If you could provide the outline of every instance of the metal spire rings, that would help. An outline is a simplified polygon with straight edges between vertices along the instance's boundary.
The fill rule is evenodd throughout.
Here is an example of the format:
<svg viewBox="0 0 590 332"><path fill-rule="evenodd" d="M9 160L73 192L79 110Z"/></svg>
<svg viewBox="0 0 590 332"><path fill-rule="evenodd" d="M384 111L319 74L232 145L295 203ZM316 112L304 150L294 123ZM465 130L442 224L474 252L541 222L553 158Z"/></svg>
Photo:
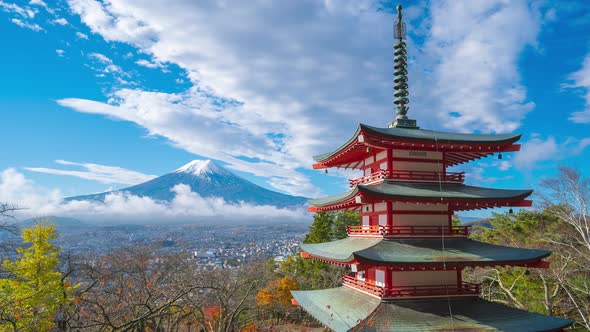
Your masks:
<svg viewBox="0 0 590 332"><path fill-rule="evenodd" d="M406 105L409 103L407 59L406 43L403 41L406 37L406 27L402 18L402 5L397 5L397 21L394 27L394 37L396 41L394 48L394 103L396 106L396 119L388 125L391 127L418 128L415 120L411 120L406 116L409 109Z"/></svg>
<svg viewBox="0 0 590 332"><path fill-rule="evenodd" d="M409 96L408 87L408 78L407 76L408 72L407 70L406 43L402 40L405 39L406 31L405 25L402 20L402 5L397 5L398 15L398 21L394 28L394 35L397 41L394 47L394 96L395 98L394 103L397 107L396 111L397 115L396 119L407 119L406 115L408 110L407 104L409 103L408 94Z"/></svg>

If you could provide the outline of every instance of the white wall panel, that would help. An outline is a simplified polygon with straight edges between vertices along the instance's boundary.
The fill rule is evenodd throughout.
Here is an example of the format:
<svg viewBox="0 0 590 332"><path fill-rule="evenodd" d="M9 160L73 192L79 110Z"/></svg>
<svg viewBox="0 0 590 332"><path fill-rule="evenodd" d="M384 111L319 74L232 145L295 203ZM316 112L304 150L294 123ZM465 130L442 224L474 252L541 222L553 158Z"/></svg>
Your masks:
<svg viewBox="0 0 590 332"><path fill-rule="evenodd" d="M393 271L392 274L393 286L408 286L431 285L457 285L457 271Z"/></svg>

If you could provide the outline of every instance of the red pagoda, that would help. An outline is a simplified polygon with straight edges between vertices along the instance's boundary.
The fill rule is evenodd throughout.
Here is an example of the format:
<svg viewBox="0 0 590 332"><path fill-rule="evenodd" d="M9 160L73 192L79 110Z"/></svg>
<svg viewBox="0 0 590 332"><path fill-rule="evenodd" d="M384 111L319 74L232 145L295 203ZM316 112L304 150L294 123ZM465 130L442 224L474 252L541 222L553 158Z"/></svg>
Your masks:
<svg viewBox="0 0 590 332"><path fill-rule="evenodd" d="M348 238L319 244L303 244L301 256L351 268L351 273L342 275L342 287L310 291L293 291L294 301L326 326L336 331L559 331L572 324L570 320L533 313L480 299L480 286L462 281L462 272L466 267L511 266L546 268L550 264L542 259L550 255L550 251L515 248L488 244L468 239L469 227L452 225L452 217L455 212L500 207L529 207L532 190L511 190L476 187L464 185L464 173L447 172L449 167L496 154L518 151L520 134L458 134L419 129L415 120L407 119L408 93L405 32L400 6L398 6L398 20L394 30L397 41L394 47L394 86L397 117L386 129L361 124L350 139L334 151L314 157L314 170L335 167L363 170L363 176L350 181L351 191L342 194L311 200L310 212L332 211L345 209L359 211L362 225L348 227Z"/></svg>

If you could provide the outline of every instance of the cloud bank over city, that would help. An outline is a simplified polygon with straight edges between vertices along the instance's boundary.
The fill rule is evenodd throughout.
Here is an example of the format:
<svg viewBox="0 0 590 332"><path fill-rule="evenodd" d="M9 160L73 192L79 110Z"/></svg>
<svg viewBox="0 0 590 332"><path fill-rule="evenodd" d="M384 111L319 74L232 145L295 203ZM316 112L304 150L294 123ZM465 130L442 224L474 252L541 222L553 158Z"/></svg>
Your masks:
<svg viewBox="0 0 590 332"><path fill-rule="evenodd" d="M202 222L212 219L221 222L225 221L262 222L277 219L298 221L310 218L303 207L296 209L279 208L268 205L254 205L243 203L235 204L226 202L221 198L205 198L192 191L188 185L178 184L172 189L175 195L172 201L168 202L156 200L149 197L132 195L124 192L116 192L106 195L104 201L88 200L64 200L62 193L58 190L51 190L36 183L17 170L11 168L0 172L0 202L17 202L23 210L17 212L19 218L36 218L46 216L72 217L90 221L108 223L119 221L148 223L153 222Z"/></svg>

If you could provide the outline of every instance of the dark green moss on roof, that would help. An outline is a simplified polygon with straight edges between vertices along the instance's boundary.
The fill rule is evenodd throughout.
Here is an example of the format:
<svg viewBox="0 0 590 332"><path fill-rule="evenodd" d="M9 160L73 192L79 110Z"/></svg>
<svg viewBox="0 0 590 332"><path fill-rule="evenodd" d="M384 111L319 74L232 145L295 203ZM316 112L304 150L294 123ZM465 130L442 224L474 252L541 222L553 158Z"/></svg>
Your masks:
<svg viewBox="0 0 590 332"><path fill-rule="evenodd" d="M480 298L430 299L410 299L390 301L381 301L345 287L312 291L292 291L293 296L303 308L321 322L335 331L371 331L421 332L426 331L493 331L534 332L557 331L572 324L572 320L533 313L509 307L502 304L487 301ZM449 305L452 311L452 319L449 313Z"/></svg>
<svg viewBox="0 0 590 332"><path fill-rule="evenodd" d="M379 263L387 263L397 265L408 265L412 264L427 265L454 264L471 265L495 263L499 264L508 263L524 263L537 261L550 255L550 251L545 250L516 248L494 245L476 241L466 238L445 238L443 251L443 240L439 238L429 239L385 239L363 238L346 238L330 242L315 244L302 244L300 249L314 256L338 262L350 262L356 259L364 262Z"/></svg>
<svg viewBox="0 0 590 332"><path fill-rule="evenodd" d="M316 161L320 162L332 156L356 140L358 136L361 132L389 138L393 140L398 139L401 141L432 142L445 143L468 144L488 144L509 145L519 140L522 135L514 134L474 134L456 133L442 132L422 129L400 128L381 128L369 126L364 124L360 124L353 136L341 146L332 152L319 155L313 157Z"/></svg>
<svg viewBox="0 0 590 332"><path fill-rule="evenodd" d="M321 207L334 204L346 200L355 196L360 192L374 196L391 199L400 198L431 199L441 199L467 201L477 201L495 199L524 199L532 193L532 190L518 190L498 189L469 186L461 184L431 184L409 183L387 181L376 185L359 185L349 192L328 197L309 200L310 205Z"/></svg>

